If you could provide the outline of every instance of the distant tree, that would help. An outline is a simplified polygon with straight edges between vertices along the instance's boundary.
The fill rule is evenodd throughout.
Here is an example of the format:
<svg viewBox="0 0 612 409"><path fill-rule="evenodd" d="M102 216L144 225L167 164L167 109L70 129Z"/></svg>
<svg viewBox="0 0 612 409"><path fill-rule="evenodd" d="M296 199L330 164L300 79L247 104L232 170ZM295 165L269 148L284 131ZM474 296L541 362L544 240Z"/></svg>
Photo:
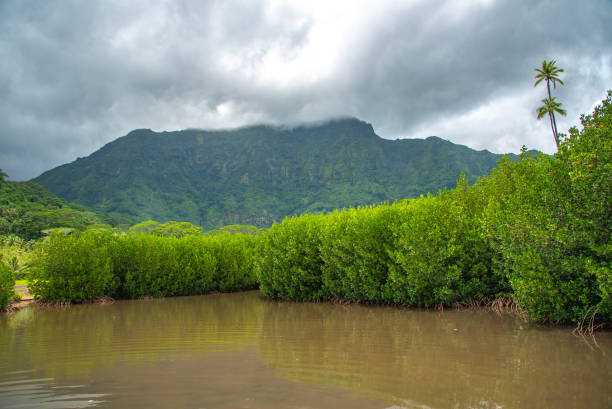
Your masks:
<svg viewBox="0 0 612 409"><path fill-rule="evenodd" d="M181 222L171 221L161 224L155 221L151 220L139 223L129 228L129 233L143 233L167 237L182 237L192 235L200 235L202 232L202 228L194 225L188 222Z"/></svg>
<svg viewBox="0 0 612 409"><path fill-rule="evenodd" d="M153 230L158 229L161 225L158 221L149 220L134 225L130 227L128 231L131 233L149 233Z"/></svg>
<svg viewBox="0 0 612 409"><path fill-rule="evenodd" d="M150 233L156 235L166 237L179 237L177 238L193 235L202 235L202 228L194 225L188 222L183 222L169 221L150 231Z"/></svg>
<svg viewBox="0 0 612 409"><path fill-rule="evenodd" d="M8 176L8 174L1 169L0 170L0 183L5 181Z"/></svg>
<svg viewBox="0 0 612 409"><path fill-rule="evenodd" d="M546 98L542 100L543 105L538 108L538 114L537 118L538 120L547 114L548 114L551 122L551 126L557 147L559 150L559 140L557 132L556 125L554 119L554 112L558 113L564 116L566 115L566 111L560 107L563 105L554 98L550 99Z"/></svg>
<svg viewBox="0 0 612 409"><path fill-rule="evenodd" d="M264 233L267 230L262 228L257 228L256 226L248 225L228 225L219 229L211 230L206 232L205 234L210 236L214 235L231 234L235 234L237 233L251 235L259 235Z"/></svg>
<svg viewBox="0 0 612 409"><path fill-rule="evenodd" d="M563 81L557 76L564 71L564 69L556 67L556 60L547 61L543 59L541 68L535 68L536 73L534 87L538 85L541 81L546 81L549 103L555 102L551 94L550 83L553 82L553 88L556 88L556 83L564 85ZM554 114L555 110L548 110L551 121L551 125L557 148L559 148L559 142L556 122ZM540 115L541 107L538 110L538 119L541 119L542 115ZM565 116L565 113L561 114Z"/></svg>
<svg viewBox="0 0 612 409"><path fill-rule="evenodd" d="M31 240L40 238L42 235L40 227L30 218L25 217L16 221L11 227L11 233L16 235L26 240Z"/></svg>

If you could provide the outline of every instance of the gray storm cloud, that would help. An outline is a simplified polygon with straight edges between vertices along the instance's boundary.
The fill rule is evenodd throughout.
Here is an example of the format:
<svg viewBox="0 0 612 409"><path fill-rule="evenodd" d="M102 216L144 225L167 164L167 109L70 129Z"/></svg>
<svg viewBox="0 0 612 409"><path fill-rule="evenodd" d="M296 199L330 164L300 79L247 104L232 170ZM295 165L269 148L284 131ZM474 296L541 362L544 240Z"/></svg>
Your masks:
<svg viewBox="0 0 612 409"><path fill-rule="evenodd" d="M533 89L533 69L544 59L558 59L566 85L554 91L569 113L560 123L561 130L575 124L580 113L588 112L612 85L612 4L608 1L515 1L377 2L359 1L343 2L165 1L67 1L59 2L7 0L0 3L0 92L0 166L15 180L29 179L50 168L88 154L134 128L169 130L189 128L224 128L264 122L283 124L353 115L372 123L379 136L390 138L438 136L476 148L500 152L518 151L523 144L552 153L555 148L546 123L535 120L535 108L544 96L544 88Z"/></svg>

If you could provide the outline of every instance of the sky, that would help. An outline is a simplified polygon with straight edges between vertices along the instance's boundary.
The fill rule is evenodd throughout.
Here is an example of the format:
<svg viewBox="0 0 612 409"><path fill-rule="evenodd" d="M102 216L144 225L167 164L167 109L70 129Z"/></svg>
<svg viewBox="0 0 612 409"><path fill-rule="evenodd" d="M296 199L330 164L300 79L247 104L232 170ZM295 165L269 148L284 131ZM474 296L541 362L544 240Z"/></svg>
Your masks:
<svg viewBox="0 0 612 409"><path fill-rule="evenodd" d="M377 134L384 138L423 138L433 135L479 150L485 149L497 153L518 152L523 145L552 154L556 150L548 119L536 120L536 109L547 95L545 86L533 87L535 70L543 60L556 60L565 85L553 88L553 96L561 101L568 115L557 120L560 132L579 124L579 115L590 112L612 86L612 0L434 0L307 0L303 1L175 0L0 0L0 166L12 180L28 180L47 170L87 155L134 129L149 128L158 131L192 128L217 129L264 123L290 125L351 115L372 124Z"/></svg>

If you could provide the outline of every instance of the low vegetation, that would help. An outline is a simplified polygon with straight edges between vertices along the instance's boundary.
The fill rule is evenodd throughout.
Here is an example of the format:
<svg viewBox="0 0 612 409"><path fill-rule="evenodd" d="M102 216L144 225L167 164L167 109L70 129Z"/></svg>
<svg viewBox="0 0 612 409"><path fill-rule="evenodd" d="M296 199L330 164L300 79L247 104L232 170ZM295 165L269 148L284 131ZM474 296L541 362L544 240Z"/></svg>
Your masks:
<svg viewBox="0 0 612 409"><path fill-rule="evenodd" d="M35 255L34 250L36 247L38 242L34 240L27 241L18 236L13 235L1 236L0 234L0 258L2 258L12 273L16 280L23 280L27 275L29 268L34 261Z"/></svg>
<svg viewBox="0 0 612 409"><path fill-rule="evenodd" d="M2 260L2 258L0 255L0 311L5 311L10 305L13 301L15 297L14 287L15 281L14 277L9 268Z"/></svg>
<svg viewBox="0 0 612 409"><path fill-rule="evenodd" d="M53 234L41 244L37 261L29 274L31 292L41 300L55 302L81 302L104 297L123 298L133 298L203 294L213 291L231 291L256 288L254 261L256 257L255 236L244 235L164 237L146 233L128 234L119 234L103 230L90 230L69 235Z"/></svg>
<svg viewBox="0 0 612 409"><path fill-rule="evenodd" d="M36 248L37 242L33 240L27 241L17 236L13 235L4 236L0 235L0 311L6 310L13 301L18 299L14 291L14 286L17 282L22 283L27 275L31 264L35 258L34 249Z"/></svg>

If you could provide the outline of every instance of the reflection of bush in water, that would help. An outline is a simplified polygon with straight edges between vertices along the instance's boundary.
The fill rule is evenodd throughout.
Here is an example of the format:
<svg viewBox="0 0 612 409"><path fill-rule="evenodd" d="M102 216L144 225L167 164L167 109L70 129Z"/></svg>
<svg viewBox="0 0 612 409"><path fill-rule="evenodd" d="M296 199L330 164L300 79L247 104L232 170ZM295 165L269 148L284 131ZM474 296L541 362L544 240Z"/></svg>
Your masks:
<svg viewBox="0 0 612 409"><path fill-rule="evenodd" d="M604 366L596 364L602 354L591 353L564 329L545 331L538 329L520 330L515 318L510 316L502 317L483 311L457 311L435 312L403 310L382 307L342 306L323 304L270 303L265 303L262 335L260 342L262 358L267 365L278 369L278 374L293 381L347 388L364 392L387 395L434 407L449 407L449 396L456 400L453 407L486 407L494 402L505 407L522 407L528 401L530 407L549 407L549 398L564 393L586 402L593 402L592 408L603 402L594 401L606 388L607 373ZM561 393L559 385L569 383Z"/></svg>
<svg viewBox="0 0 612 409"><path fill-rule="evenodd" d="M123 301L107 306L91 305L73 306L67 309L29 309L32 316L26 325L0 320L0 343L7 354L0 353L0 357L25 361L18 366L45 369L48 377L92 371L97 367L115 366L118 362L150 361L205 352L211 349L232 348L255 344L261 325L261 303L257 292L140 301Z"/></svg>

